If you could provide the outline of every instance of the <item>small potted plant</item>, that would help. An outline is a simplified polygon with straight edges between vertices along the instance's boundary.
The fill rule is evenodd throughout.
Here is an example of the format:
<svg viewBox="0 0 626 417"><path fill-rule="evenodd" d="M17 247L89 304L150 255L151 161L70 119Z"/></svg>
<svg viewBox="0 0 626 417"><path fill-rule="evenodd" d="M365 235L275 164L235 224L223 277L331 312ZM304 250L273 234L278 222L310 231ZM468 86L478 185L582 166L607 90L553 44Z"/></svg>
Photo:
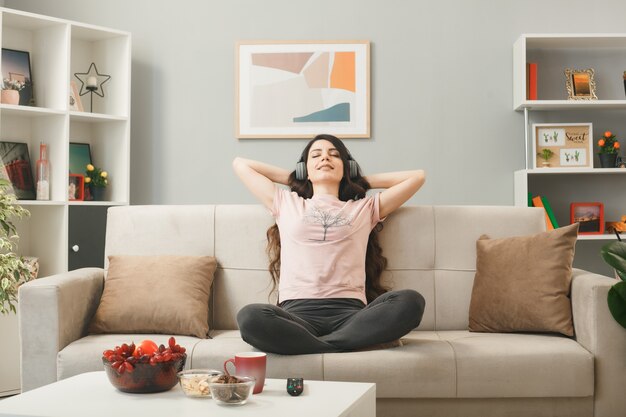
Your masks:
<svg viewBox="0 0 626 417"><path fill-rule="evenodd" d="M93 164L87 164L86 166L85 185L89 187L91 195L94 201L103 201L105 189L108 184L108 173L100 168L96 168Z"/></svg>
<svg viewBox="0 0 626 417"><path fill-rule="evenodd" d="M16 198L14 194L7 192L9 187L9 181L4 179L0 179L0 226L0 247L1 251L0 256L0 314L7 314L10 312L16 312L17 293L19 285L33 278L32 270L24 259L13 252L17 247L17 241L19 237L16 231L16 227L13 222L13 219L28 216L29 212L16 203Z"/></svg>
<svg viewBox="0 0 626 417"><path fill-rule="evenodd" d="M25 83L21 82L17 80L13 80L6 78L3 79L2 90L0 98L1 102L7 104L11 104L15 105L19 104L20 96L19 92L25 87Z"/></svg>
<svg viewBox="0 0 626 417"><path fill-rule="evenodd" d="M554 153L551 149L545 148L541 152L536 155L543 159L542 166L543 167L549 167L550 165L550 161L549 163L550 157L551 159L554 154Z"/></svg>
<svg viewBox="0 0 626 417"><path fill-rule="evenodd" d="M616 167L616 162L618 154L620 148L620 144L616 138L616 136L610 131L605 131L603 137L599 139L597 143L599 147L599 156L602 169L603 168L612 168Z"/></svg>

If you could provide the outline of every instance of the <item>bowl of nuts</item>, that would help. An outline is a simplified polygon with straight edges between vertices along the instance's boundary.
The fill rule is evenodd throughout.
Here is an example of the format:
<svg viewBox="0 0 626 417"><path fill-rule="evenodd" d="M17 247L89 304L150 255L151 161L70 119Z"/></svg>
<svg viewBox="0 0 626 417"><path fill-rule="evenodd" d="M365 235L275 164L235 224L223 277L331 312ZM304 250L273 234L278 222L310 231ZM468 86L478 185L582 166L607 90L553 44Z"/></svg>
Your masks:
<svg viewBox="0 0 626 417"><path fill-rule="evenodd" d="M225 405L241 405L246 403L253 390L256 380L254 377L238 376L233 376L225 374L212 379L209 385L212 397L218 404Z"/></svg>
<svg viewBox="0 0 626 417"><path fill-rule="evenodd" d="M211 393L209 387L209 383L224 373L220 371L207 369L192 369L179 372L177 374L182 391L189 397L207 398L211 398Z"/></svg>

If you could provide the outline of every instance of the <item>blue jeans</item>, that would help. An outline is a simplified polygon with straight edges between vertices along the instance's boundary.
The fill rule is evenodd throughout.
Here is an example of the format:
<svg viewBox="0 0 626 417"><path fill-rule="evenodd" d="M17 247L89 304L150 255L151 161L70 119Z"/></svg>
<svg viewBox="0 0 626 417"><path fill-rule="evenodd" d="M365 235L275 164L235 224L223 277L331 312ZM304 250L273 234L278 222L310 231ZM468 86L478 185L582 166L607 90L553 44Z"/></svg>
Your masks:
<svg viewBox="0 0 626 417"><path fill-rule="evenodd" d="M424 312L425 300L418 292L411 290L399 290L385 293L366 306L360 300L336 298L326 299L308 299L288 300L277 306L266 304L250 304L240 310L237 319L243 340L262 351L283 354L305 354L350 351L393 341L405 335L420 324Z"/></svg>

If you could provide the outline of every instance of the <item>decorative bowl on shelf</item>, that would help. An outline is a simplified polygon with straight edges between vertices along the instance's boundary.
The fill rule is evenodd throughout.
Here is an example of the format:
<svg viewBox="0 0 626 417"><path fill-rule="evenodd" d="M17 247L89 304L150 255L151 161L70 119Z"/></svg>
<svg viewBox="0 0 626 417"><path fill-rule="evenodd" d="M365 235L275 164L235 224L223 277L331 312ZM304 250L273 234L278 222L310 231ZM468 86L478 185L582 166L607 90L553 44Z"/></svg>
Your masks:
<svg viewBox="0 0 626 417"><path fill-rule="evenodd" d="M254 377L234 376L223 375L220 377L214 378L209 384L210 391L213 398L219 405L242 405L246 403L253 390L256 380Z"/></svg>
<svg viewBox="0 0 626 417"><path fill-rule="evenodd" d="M215 379L223 374L223 372L217 370L203 369L192 369L179 372L177 374L182 391L188 396L192 397L207 398L211 398L211 393L208 385Z"/></svg>
<svg viewBox="0 0 626 417"><path fill-rule="evenodd" d="M150 393L166 391L177 385L178 379L177 374L183 369L186 359L186 353L182 358L165 362L157 363L153 365L149 363L136 363L131 373L127 371L120 373L119 370L115 369L109 361L103 358L103 362L106 373L110 381L114 387L121 391L131 393Z"/></svg>

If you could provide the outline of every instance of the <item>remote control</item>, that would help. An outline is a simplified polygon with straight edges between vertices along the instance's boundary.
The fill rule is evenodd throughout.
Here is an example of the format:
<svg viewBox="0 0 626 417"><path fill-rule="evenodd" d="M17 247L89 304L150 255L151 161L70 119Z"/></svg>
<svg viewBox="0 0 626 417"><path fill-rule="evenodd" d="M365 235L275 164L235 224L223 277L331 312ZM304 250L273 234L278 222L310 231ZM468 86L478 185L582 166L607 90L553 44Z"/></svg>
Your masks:
<svg viewBox="0 0 626 417"><path fill-rule="evenodd" d="M287 381L287 391L289 395L294 396L299 396L303 391L304 384L303 379L304 378L288 378Z"/></svg>

